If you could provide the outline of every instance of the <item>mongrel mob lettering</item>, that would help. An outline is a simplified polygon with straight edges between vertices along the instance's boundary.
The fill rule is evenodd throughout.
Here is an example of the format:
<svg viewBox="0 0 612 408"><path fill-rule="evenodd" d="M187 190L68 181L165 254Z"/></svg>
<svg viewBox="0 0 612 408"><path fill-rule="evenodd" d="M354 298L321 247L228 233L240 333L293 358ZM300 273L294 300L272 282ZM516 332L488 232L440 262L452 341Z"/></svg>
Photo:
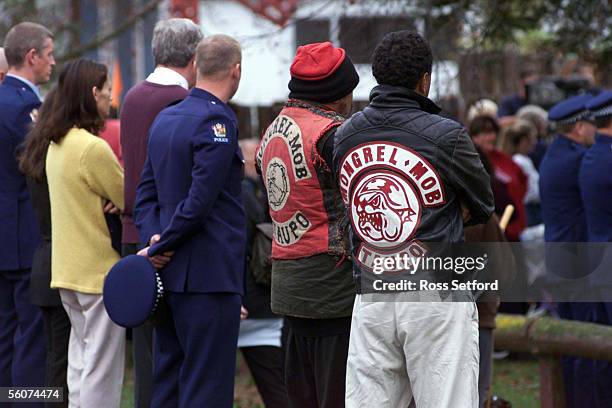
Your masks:
<svg viewBox="0 0 612 408"><path fill-rule="evenodd" d="M343 160L340 171L340 185L341 195L345 203L349 204L348 190L354 177L362 170L369 167L377 166L390 167L408 176L419 190L424 207L439 205L445 202L444 194L438 176L430 164L418 155L406 147L391 143L377 142L359 146L351 151Z"/></svg>
<svg viewBox="0 0 612 408"><path fill-rule="evenodd" d="M298 241L306 231L310 228L311 224L309 220L300 212L296 212L290 219L282 223L274 222L274 226L273 233L277 243L282 246L288 246Z"/></svg>
<svg viewBox="0 0 612 408"><path fill-rule="evenodd" d="M277 137L281 138L286 144L292 160L294 176L295 181L312 177L305 160L305 155L302 142L301 130L295 121L291 118L284 115L279 115L269 127L265 135L256 159L261 168L264 153L270 141Z"/></svg>
<svg viewBox="0 0 612 408"><path fill-rule="evenodd" d="M421 207L431 207L440 205L445 202L444 190L440 179L431 164L415 152L405 146L390 142L373 142L359 145L347 153L341 162L340 171L340 191L344 202L347 206L355 233L362 241L355 254L355 259L363 266L371 270L380 259L405 255L411 258L420 258L428 252L418 241L411 238L418 228L420 220Z"/></svg>

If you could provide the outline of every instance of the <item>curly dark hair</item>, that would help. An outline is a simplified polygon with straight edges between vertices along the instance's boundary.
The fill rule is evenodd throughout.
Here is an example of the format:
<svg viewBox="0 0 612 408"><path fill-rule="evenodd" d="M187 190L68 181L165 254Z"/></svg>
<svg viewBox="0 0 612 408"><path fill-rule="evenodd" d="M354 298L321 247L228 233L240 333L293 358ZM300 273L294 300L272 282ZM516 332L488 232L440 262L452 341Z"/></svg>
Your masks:
<svg viewBox="0 0 612 408"><path fill-rule="evenodd" d="M432 55L431 50L426 40L419 34L411 31L403 30L386 34L382 41L378 45L375 50L373 56L372 72L378 83L406 87L410 89L415 89L417 84L425 73L431 73L432 67Z"/></svg>

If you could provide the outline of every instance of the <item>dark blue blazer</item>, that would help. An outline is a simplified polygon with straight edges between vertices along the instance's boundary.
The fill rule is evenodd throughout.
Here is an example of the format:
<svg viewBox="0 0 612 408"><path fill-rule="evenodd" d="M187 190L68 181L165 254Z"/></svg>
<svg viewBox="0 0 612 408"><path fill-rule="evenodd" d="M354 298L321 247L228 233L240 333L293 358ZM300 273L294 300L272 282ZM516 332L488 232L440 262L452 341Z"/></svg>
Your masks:
<svg viewBox="0 0 612 408"><path fill-rule="evenodd" d="M6 76L0 87L0 238L0 270L7 270L26 269L31 267L34 252L40 240L37 222L30 200L25 177L18 169L18 164L16 156L18 148L23 142L32 122L32 111L39 108L41 102L38 97L27 84L17 78Z"/></svg>
<svg viewBox="0 0 612 408"><path fill-rule="evenodd" d="M228 106L213 95L195 87L183 101L162 111L157 117L150 129L147 156L137 193L134 215L142 243L147 243L152 235L161 233L161 240L149 249L149 256L169 251L176 251L170 263L160 272L165 289L174 292L216 292L243 293L244 263L246 240L246 222L242 198L241 183L243 176L243 158L237 142L238 130L236 116Z"/></svg>
<svg viewBox="0 0 612 408"><path fill-rule="evenodd" d="M545 225L545 241L550 242L588 242L587 231L584 209L578 178L580 168L583 157L587 149L583 146L572 141L564 136L558 135L548 148L540 166L540 177L539 184L541 200L542 217Z"/></svg>
<svg viewBox="0 0 612 408"><path fill-rule="evenodd" d="M588 241L593 242L612 242L612 137L598 133L595 138L595 144L585 153L580 171L580 186L585 209L588 233Z"/></svg>
<svg viewBox="0 0 612 408"><path fill-rule="evenodd" d="M585 213L578 178L580 167L586 148L561 135L557 135L556 139L549 146L540 166L540 178L539 182L541 203L542 217L545 227L545 241L552 244L547 244L545 252L546 264L548 273L547 278L552 283L567 284L566 279L573 279L586 276L590 271L586 257L588 253L584 243L588 241ZM564 278L559 281L558 277Z"/></svg>

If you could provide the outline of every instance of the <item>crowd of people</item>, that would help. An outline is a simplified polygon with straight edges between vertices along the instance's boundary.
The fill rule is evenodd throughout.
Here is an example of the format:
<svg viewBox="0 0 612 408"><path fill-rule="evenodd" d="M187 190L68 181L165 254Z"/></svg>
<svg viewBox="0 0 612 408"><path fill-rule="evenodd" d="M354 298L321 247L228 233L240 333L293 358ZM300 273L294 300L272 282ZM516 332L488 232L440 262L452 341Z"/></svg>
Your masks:
<svg viewBox="0 0 612 408"><path fill-rule="evenodd" d="M358 72L345 50L327 42L299 46L290 68L289 99L260 138L238 137L238 119L229 104L240 84L243 54L239 42L225 34L206 37L192 20L174 18L157 22L151 42L156 69L127 92L120 110L120 149L104 130L111 106L111 81L107 66L84 58L66 62L43 102L39 87L50 80L54 65L53 34L43 26L24 21L7 33L0 61L0 141L0 245L0 386L63 387L63 407L119 407L125 368L126 330L112 319L104 281L110 269L128 259L147 259L163 287L164 317L131 328L135 379L135 407L233 407L237 349L241 350L266 407L324 408L353 407L483 407L490 396L493 332L500 297L490 293L457 299L438 292L382 300L369 298L361 281L379 258L400 255L429 242L524 241L543 223L547 242L611 242L612 211L606 199L612 190L612 92L584 93L559 102L548 111L526 103L524 93L502 101L500 109L490 100L475 103L466 124L441 116L441 108L429 98L433 57L426 39L412 31L389 32L374 50L372 72L378 84L371 92L369 106L351 116L354 90L359 82ZM567 407L609 407L608 364L565 357L563 362ZM561 303L558 307L559 317L612 325L612 310L607 303ZM492 255L488 267L508 276L516 266L511 250ZM498 223L508 204L515 209L504 231ZM117 295L139 302L139 295L121 292ZM526 71L521 77L527 84L536 74Z"/></svg>

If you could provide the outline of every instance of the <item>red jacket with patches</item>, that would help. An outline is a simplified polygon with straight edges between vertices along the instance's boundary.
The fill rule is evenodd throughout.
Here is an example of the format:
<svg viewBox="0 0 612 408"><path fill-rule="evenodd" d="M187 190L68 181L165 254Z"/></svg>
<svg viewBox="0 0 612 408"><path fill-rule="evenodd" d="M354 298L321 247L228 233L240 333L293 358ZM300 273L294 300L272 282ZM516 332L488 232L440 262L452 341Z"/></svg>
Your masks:
<svg viewBox="0 0 612 408"><path fill-rule="evenodd" d="M279 115L267 129L258 147L255 159L263 177L267 193L271 217L274 225L273 234L272 258L277 260L301 258L323 253L338 255L344 255L345 251L344 237L342 225L343 211L340 197L329 168L317 151L317 143L322 136L342 123L343 119L339 114L321 107L296 100L289 100Z"/></svg>

